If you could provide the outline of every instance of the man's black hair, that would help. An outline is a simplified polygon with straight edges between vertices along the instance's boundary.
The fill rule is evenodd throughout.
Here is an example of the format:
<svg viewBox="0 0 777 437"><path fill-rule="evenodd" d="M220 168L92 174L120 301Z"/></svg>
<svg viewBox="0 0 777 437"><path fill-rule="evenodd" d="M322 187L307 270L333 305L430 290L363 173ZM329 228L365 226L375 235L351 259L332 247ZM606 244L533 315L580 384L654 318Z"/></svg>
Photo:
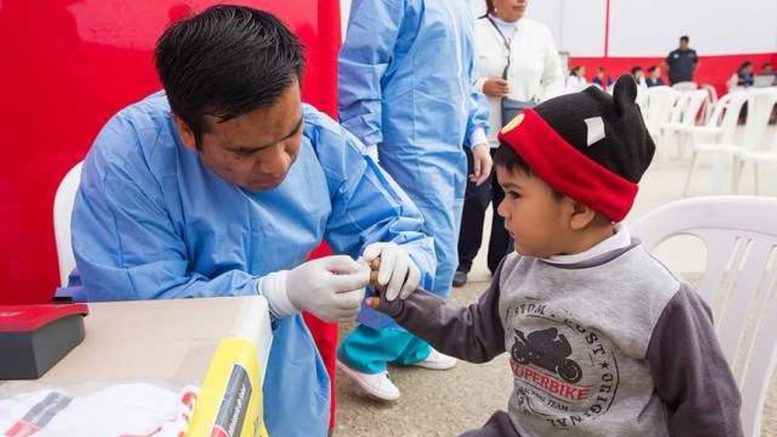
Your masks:
<svg viewBox="0 0 777 437"><path fill-rule="evenodd" d="M173 112L192 129L198 149L205 129L204 116L211 115L226 121L263 107L271 106L290 85L300 80L304 64L304 50L298 38L278 19L270 13L247 7L230 5L215 5L199 14L173 23L164 32L157 43L155 54L157 70Z"/></svg>
<svg viewBox="0 0 777 437"><path fill-rule="evenodd" d="M649 67L647 71L649 72L647 73L653 73L658 67L657 65L653 65Z"/></svg>
<svg viewBox="0 0 777 437"><path fill-rule="evenodd" d="M631 74L634 75L638 72L641 71L643 71L643 68L640 66L633 66L631 70Z"/></svg>
<svg viewBox="0 0 777 437"><path fill-rule="evenodd" d="M680 37L680 41L690 42L689 41L689 37L688 35L684 35Z"/></svg>
<svg viewBox="0 0 777 437"><path fill-rule="evenodd" d="M519 154L508 145L501 142L494 156L494 165L504 168L513 172L520 172L528 176L532 177L536 176L527 163ZM553 195L556 200L561 200L565 195L561 192L552 187L551 187Z"/></svg>

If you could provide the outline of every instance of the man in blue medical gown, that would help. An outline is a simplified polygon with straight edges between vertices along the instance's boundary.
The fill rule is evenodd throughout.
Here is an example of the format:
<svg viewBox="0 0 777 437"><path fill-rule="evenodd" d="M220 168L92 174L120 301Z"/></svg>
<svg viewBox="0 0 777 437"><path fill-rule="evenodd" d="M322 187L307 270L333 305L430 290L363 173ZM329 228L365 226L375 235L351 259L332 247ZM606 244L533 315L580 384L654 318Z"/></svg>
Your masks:
<svg viewBox="0 0 777 437"><path fill-rule="evenodd" d="M488 102L475 85L478 79L474 38L474 20L467 0L354 0L345 41L339 56L339 102L341 123L368 146L368 151L379 156L380 164L409 195L424 216L426 232L434 238L438 266L432 292L443 297L448 297L458 262L457 246L467 174L467 160L463 147L472 150L475 172L471 177L478 185L490 177L491 161L485 130L488 122ZM456 361L433 350L427 343L400 329L388 318L368 309L360 317L361 324L343 340L338 351L338 366L372 396L387 400L398 399L400 391L387 377L386 364L413 365L434 369L449 369Z"/></svg>
<svg viewBox="0 0 777 437"><path fill-rule="evenodd" d="M435 265L433 241L423 233L423 218L404 192L365 153L362 143L326 116L301 102L299 82L304 61L299 40L270 14L244 7L218 6L171 26L161 37L156 48L156 65L165 90L119 111L101 131L86 159L72 218L74 252L84 288L90 301L182 298L260 294L267 298L271 311L274 338L264 385L265 422L272 436L325 436L329 417L329 379L299 311L305 309L329 321L354 320L362 301L370 269L352 259L362 255L369 261L380 255L382 262L378 280L395 296L421 285L430 286ZM304 262L310 252L324 239L341 255Z"/></svg>

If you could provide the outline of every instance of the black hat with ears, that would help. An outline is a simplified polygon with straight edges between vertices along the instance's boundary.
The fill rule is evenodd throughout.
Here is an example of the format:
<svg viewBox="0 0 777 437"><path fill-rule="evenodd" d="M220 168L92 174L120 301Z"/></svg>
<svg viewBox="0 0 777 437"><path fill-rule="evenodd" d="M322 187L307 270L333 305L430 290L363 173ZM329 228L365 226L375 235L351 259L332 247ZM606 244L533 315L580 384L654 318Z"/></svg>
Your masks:
<svg viewBox="0 0 777 437"><path fill-rule="evenodd" d="M554 188L587 205L616 221L621 220L630 209L637 191L637 184L648 167L655 153L655 145L645 125L636 100L638 88L632 75L623 75L615 83L612 96L595 87L590 87L582 91L553 98L520 115L501 130L499 140L512 147L527 163L532 170Z"/></svg>
<svg viewBox="0 0 777 437"><path fill-rule="evenodd" d="M638 182L652 160L655 150L655 145L645 125L640 109L636 103L638 87L631 75L623 75L615 82L612 96L592 86L578 93L570 94L546 101L535 108L536 112L563 138L571 145L593 160L617 174L633 182Z"/></svg>

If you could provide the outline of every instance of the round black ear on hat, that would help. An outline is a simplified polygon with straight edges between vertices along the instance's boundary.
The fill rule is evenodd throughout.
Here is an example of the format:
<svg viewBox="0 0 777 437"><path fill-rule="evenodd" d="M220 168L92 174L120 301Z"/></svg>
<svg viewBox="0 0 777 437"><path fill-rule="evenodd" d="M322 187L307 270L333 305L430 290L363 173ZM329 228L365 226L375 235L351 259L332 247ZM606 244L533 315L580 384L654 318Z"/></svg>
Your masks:
<svg viewBox="0 0 777 437"><path fill-rule="evenodd" d="M638 90L636 80L629 74L624 74L618 78L614 86L613 95L614 104L618 115L621 116L632 111L636 108L636 99Z"/></svg>

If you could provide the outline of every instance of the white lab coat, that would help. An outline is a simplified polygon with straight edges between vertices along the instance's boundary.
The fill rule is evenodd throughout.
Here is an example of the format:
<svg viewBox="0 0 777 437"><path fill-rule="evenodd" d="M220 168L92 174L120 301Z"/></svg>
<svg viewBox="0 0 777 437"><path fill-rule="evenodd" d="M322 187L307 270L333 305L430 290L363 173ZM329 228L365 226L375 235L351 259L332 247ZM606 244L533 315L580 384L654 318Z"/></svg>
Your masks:
<svg viewBox="0 0 777 437"><path fill-rule="evenodd" d="M510 40L511 63L507 79L511 88L510 98L523 101L535 99L541 101L562 93L564 89L564 79L557 50L550 30L542 23L523 17L518 23L513 35L506 35ZM479 70L480 78L478 85L481 91L487 78L502 78L502 73L507 63L508 53L501 36L494 26L485 18L478 18L476 25L476 48L479 58ZM496 136L501 126L501 111L500 98L488 97L491 111L489 139L492 147L498 146Z"/></svg>

